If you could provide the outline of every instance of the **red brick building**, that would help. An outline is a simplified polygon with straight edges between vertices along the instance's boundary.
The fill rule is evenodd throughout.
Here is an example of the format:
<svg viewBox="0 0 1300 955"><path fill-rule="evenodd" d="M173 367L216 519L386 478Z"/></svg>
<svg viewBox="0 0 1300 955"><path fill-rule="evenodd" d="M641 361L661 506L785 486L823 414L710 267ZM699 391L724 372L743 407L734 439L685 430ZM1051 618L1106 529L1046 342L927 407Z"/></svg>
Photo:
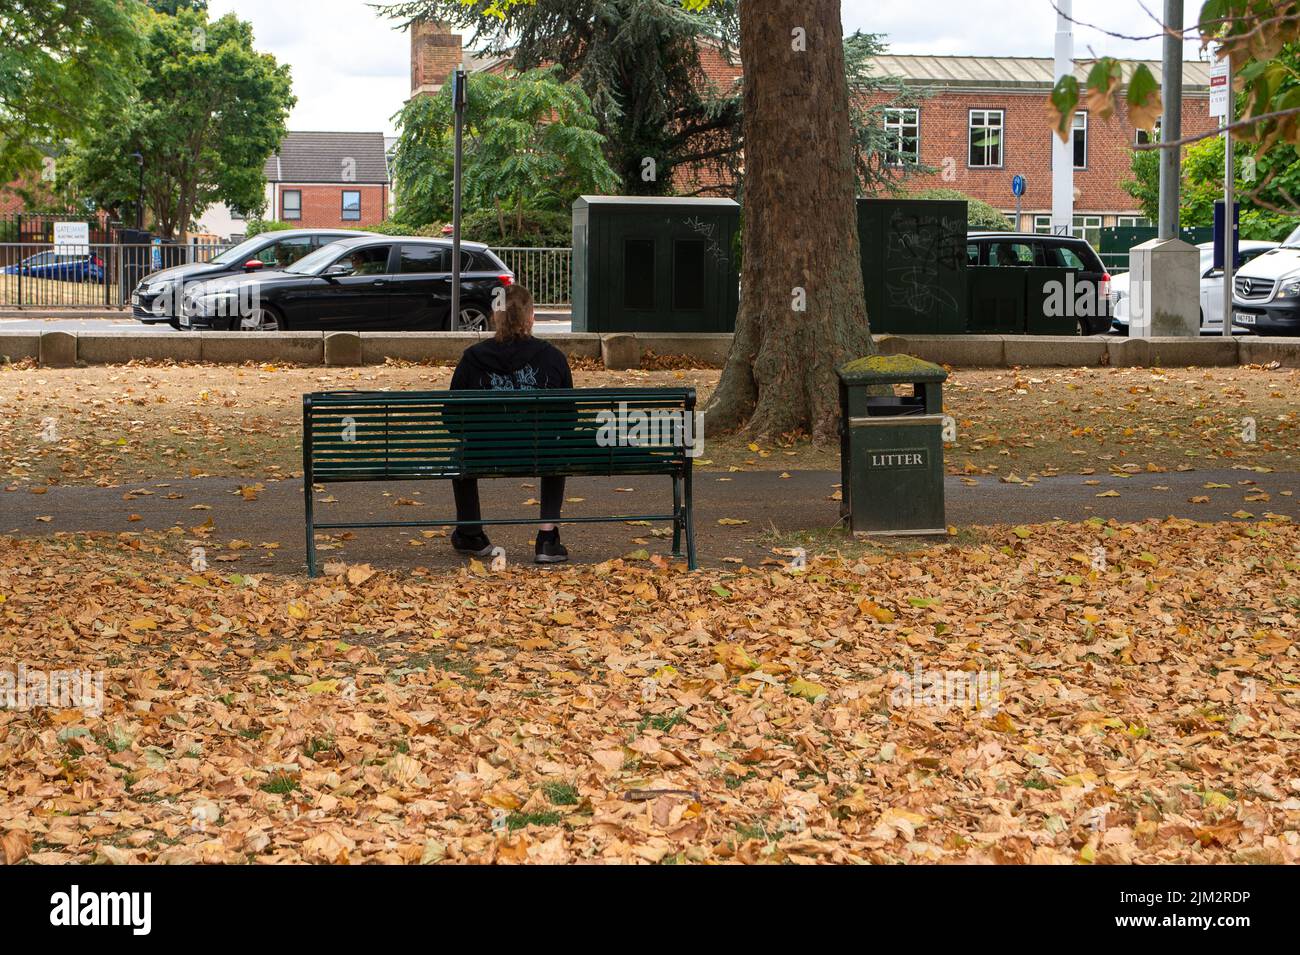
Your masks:
<svg viewBox="0 0 1300 955"><path fill-rule="evenodd" d="M1047 57L1007 57L880 55L872 64L876 76L901 82L918 102L909 109L885 109L886 131L913 156L917 166L934 170L924 173L900 170L904 194L931 188L955 189L985 201L1014 218L1015 200L1011 192L1011 177L1022 174L1028 182L1017 227L1026 231L1050 231L1052 134L1046 97L1054 84L1053 61ZM1075 116L1075 232L1092 237L1105 226L1146 224L1141 209L1121 185L1131 179L1133 146L1148 135L1132 128L1123 108L1108 121L1084 109ZM481 59L463 51L461 37L438 23L417 23L412 26L411 94L436 92L461 61L470 71L504 69L504 59ZM1215 125L1208 115L1208 63L1189 61L1183 65L1183 135L1206 131ZM675 175L676 192L683 195L734 195L734 185L707 168L682 168ZM701 50L701 65L707 81L719 90L728 90L744 74L740 64L726 58L715 44L705 43ZM1075 73L1082 81L1092 61L1078 60ZM895 98L891 92L873 98L883 108ZM1146 63L1160 80L1160 63ZM1137 62L1124 62L1126 77Z"/></svg>
<svg viewBox="0 0 1300 955"><path fill-rule="evenodd" d="M302 228L365 227L378 224L388 217L391 189L383 133L319 132L288 132L279 151L268 159L264 167L267 202L265 218Z"/></svg>
<svg viewBox="0 0 1300 955"><path fill-rule="evenodd" d="M886 131L922 166L933 168L933 173L908 175L903 186L905 193L934 187L956 189L987 202L1012 216L1015 208L1010 179L1019 173L1027 182L1019 229L1047 231L1051 212L1052 138L1046 100L1053 83L1053 61L1049 58L884 55L875 60L874 69L878 76L898 79L923 96L914 109L888 109L885 114ZM1089 234L1105 226L1143 224L1141 209L1121 185L1132 178L1131 166L1134 143L1146 140L1147 133L1133 129L1123 108L1109 121L1085 109L1075 113L1073 134L1076 233ZM1215 125L1208 115L1208 64L1193 60L1184 64L1183 135L1207 131ZM1077 60L1076 75L1083 80L1090 62ZM1159 80L1160 63L1148 64ZM882 105L891 98L881 94L875 100ZM1126 75L1136 65L1125 63Z"/></svg>

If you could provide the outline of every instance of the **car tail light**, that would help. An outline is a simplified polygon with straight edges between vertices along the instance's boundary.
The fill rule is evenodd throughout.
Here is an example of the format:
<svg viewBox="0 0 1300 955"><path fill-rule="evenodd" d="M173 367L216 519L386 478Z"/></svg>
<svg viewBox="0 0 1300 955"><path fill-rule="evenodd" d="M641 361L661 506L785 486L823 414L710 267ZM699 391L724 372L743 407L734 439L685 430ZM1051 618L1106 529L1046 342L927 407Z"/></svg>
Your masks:
<svg viewBox="0 0 1300 955"><path fill-rule="evenodd" d="M1107 272L1102 275L1100 286L1100 298L1107 299L1110 297L1111 289L1111 275Z"/></svg>
<svg viewBox="0 0 1300 955"><path fill-rule="evenodd" d="M498 275L499 282L504 286L509 286L513 284L514 280L514 276L508 273Z"/></svg>

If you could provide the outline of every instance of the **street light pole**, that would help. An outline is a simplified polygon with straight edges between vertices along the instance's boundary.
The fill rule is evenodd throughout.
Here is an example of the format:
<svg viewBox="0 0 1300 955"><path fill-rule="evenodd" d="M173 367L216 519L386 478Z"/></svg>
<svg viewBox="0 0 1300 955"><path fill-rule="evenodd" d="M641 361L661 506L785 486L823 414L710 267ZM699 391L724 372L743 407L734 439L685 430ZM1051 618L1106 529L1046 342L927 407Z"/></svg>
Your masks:
<svg viewBox="0 0 1300 955"><path fill-rule="evenodd" d="M463 127L465 108L467 100L466 73L462 65L453 74L454 138L453 201L452 277L450 330L459 331L461 288L461 251L462 175Z"/></svg>
<svg viewBox="0 0 1300 955"><path fill-rule="evenodd" d="M1165 34L1163 44L1162 86L1164 99L1161 132L1161 138L1166 144L1181 139L1181 115L1184 0L1165 0L1164 7ZM1180 146L1160 148L1159 187L1158 237L1163 240L1179 238Z"/></svg>
<svg viewBox="0 0 1300 955"><path fill-rule="evenodd" d="M1227 103L1226 114L1223 119L1225 155L1223 254L1223 304L1222 335L1231 337L1233 333L1233 284L1234 280L1236 240L1235 189L1235 166L1231 127L1233 116L1232 64L1230 56L1227 61Z"/></svg>

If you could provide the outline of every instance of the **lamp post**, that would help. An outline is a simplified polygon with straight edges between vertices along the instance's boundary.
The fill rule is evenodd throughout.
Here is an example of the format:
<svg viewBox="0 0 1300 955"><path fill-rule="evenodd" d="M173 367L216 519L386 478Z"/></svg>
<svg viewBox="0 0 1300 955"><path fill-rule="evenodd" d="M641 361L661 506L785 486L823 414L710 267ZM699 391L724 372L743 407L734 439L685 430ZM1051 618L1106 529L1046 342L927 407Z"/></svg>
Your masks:
<svg viewBox="0 0 1300 955"><path fill-rule="evenodd" d="M461 244L463 128L467 99L467 75L462 64L453 73L454 141L453 182L453 222L451 311L449 327L453 332L460 329L461 261L460 256Z"/></svg>
<svg viewBox="0 0 1300 955"><path fill-rule="evenodd" d="M138 231L143 231L143 203L142 198L143 194L144 174L144 157L139 151L131 153L131 158L135 159L139 166L139 178L136 208L136 227Z"/></svg>

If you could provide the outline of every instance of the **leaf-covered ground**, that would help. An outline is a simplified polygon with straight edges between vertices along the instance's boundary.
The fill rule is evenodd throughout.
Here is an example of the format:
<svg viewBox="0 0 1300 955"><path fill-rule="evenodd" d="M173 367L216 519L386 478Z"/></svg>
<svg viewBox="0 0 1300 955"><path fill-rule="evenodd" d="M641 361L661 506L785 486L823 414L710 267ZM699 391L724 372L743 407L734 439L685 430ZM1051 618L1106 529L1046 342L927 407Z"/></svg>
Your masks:
<svg viewBox="0 0 1300 955"><path fill-rule="evenodd" d="M471 566L453 574L393 574L353 565L323 579L179 571L163 537L152 535L0 539L0 619L6 659L36 670L103 670L104 712L90 717L75 709L0 710L0 846L7 861L430 862L1291 862L1300 857L1300 528L1281 520L1239 525L1171 521L1126 525L1095 522L987 530L958 544L839 560L812 557L805 572L770 567L689 574L662 561L538 571ZM916 670L996 678L996 695L975 707L912 699L898 688Z"/></svg>
<svg viewBox="0 0 1300 955"><path fill-rule="evenodd" d="M105 366L62 370L0 364L0 481L3 486L50 483L101 484L201 475L279 478L301 470L301 393L329 389L434 389L448 386L451 368L418 366L331 369L264 366ZM1227 368L1223 369L1094 369L956 370L946 387L946 409L956 421L956 442L947 449L949 471L1028 479L1036 475L1154 469L1207 468L1246 464L1300 471L1300 369ZM765 447L730 436L708 437L699 466L707 470L838 470L838 448L817 448L795 436ZM716 369L607 372L587 360L574 371L578 386L695 386L703 399L718 382Z"/></svg>

